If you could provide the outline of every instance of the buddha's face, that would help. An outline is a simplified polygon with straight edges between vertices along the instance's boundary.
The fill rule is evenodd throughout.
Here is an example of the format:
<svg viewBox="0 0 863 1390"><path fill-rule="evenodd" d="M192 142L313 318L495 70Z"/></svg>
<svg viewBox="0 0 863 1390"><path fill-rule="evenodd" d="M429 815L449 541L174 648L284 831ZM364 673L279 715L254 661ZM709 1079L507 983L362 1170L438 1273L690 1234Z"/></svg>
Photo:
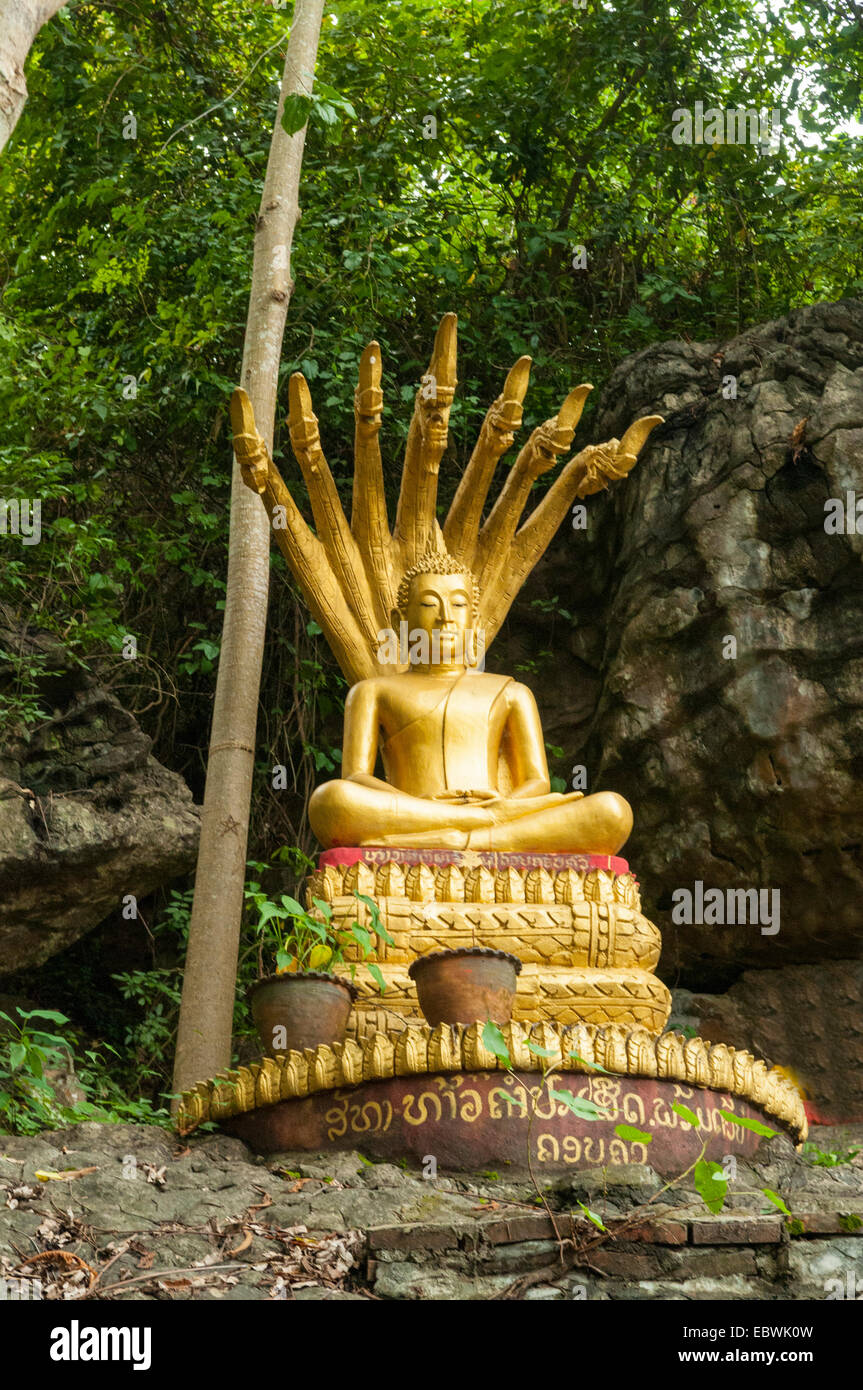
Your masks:
<svg viewBox="0 0 863 1390"><path fill-rule="evenodd" d="M465 632L472 627L473 613L472 585L465 574L431 574L415 575L410 584L406 616L410 631L422 630L430 635L437 633L441 664L452 664L465 650Z"/></svg>

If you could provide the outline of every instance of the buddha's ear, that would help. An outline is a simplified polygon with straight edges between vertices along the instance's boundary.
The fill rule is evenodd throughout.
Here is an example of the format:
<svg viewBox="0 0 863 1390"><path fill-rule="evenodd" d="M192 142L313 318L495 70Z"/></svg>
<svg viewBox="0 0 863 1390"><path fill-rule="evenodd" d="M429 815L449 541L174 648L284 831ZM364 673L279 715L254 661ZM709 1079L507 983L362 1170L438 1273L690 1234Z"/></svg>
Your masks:
<svg viewBox="0 0 863 1390"><path fill-rule="evenodd" d="M402 620L402 613L396 608L392 608L390 615L390 621L392 629L398 638L400 630L400 624Z"/></svg>

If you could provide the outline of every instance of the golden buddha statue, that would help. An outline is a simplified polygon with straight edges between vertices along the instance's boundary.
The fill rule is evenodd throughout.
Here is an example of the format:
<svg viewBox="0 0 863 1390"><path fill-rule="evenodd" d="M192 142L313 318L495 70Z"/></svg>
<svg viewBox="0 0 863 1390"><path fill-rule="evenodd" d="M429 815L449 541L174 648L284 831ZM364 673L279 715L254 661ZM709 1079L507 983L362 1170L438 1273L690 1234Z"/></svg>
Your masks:
<svg viewBox="0 0 863 1390"><path fill-rule="evenodd" d="M410 667L403 673L366 679L353 686L346 704L342 778L321 785L312 796L309 811L311 826L324 847L347 845L617 853L632 828L632 813L625 799L611 792L590 795L551 793L540 719L532 692L516 680L476 669L478 586L469 570L446 553L429 551L406 573L399 588L393 628L405 626L411 638ZM386 780L373 775L380 754Z"/></svg>
<svg viewBox="0 0 863 1390"><path fill-rule="evenodd" d="M456 318L449 313L440 324L429 369L420 384L408 438L395 526L389 527L378 438L383 405L380 346L372 342L362 355L355 401L355 476L350 524L325 459L307 385L299 373L291 377L289 425L292 445L307 487L317 533L304 520L258 434L245 391L233 393L234 448L245 480L263 498L278 544L351 687L346 704L342 776L319 787L310 799L310 821L325 849L307 887L308 910L347 930L357 920L376 933L375 950L387 979L384 999L358 945L337 970L358 986L346 1040L225 1073L185 1094L179 1111L186 1130L204 1118L239 1117L241 1135L266 1149L379 1142L422 1154L430 1140L408 1108L416 1097L397 1088L425 1079L438 1110L435 1145L464 1124L469 1132L453 1153L487 1163L483 1143L523 1124L523 1113L491 1109L502 1064L486 1043L483 1024L424 1026L411 968L416 959L442 951L514 952L522 966L506 1043L520 1072L538 1072L537 1056L556 1057L567 1071L599 1073L606 1107L628 1075L630 1103L662 1105L656 1085L714 1087L714 1106L740 1094L806 1134L802 1104L791 1083L745 1053L663 1033L672 996L656 974L661 933L642 913L637 879L616 853L631 832L632 810L615 792L552 794L538 709L527 686L484 670L485 654L515 597L573 503L629 473L658 416L638 420L621 439L577 452L522 525L519 520L535 483L569 447L590 386L576 386L556 416L531 432L484 523L481 519L496 465L520 428L531 359L518 360L487 416L445 521L437 521L438 477L456 383ZM565 1163L602 1161L579 1154L580 1137L570 1133L563 1140ZM495 1127L474 1125L485 1086ZM337 1128L350 1103L357 1129ZM367 1112L381 1117L381 1135L371 1133ZM451 1099L448 1116L437 1090ZM459 1093L464 1071L472 1084Z"/></svg>
<svg viewBox="0 0 863 1390"><path fill-rule="evenodd" d="M538 427L523 446L485 523L480 522L495 467L520 425L531 359L517 361L487 416L443 527L436 517L437 483L456 383L456 317L448 313L440 325L431 362L418 391L408 440L395 528L389 530L379 441L382 407L380 347L372 342L363 354L355 403L355 479L351 524L346 521L321 445L307 384L300 373L291 377L289 427L292 444L307 486L318 535L307 526L257 433L246 393L237 390L231 403L235 450L246 482L263 496L278 544L352 686L346 705L342 777L317 788L309 807L311 825L325 848L344 845L463 850L616 853L630 834L633 814L625 800L611 791L591 795L551 793L540 719L532 692L509 677L484 672L484 654L521 586L549 543L574 499L597 491L629 472L658 415L637 421L620 440L584 449L571 460L528 519L518 524L533 485L570 445L590 387L585 383L572 390L557 416ZM407 632L411 648L395 638ZM385 777L374 775L379 757Z"/></svg>

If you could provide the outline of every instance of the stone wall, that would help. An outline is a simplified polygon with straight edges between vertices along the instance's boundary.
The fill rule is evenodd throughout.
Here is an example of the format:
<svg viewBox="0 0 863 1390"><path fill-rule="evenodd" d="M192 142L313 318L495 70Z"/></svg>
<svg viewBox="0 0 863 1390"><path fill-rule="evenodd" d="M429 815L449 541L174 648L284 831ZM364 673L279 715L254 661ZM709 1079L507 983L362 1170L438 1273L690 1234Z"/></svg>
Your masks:
<svg viewBox="0 0 863 1390"><path fill-rule="evenodd" d="M392 1164L372 1164L359 1153L280 1155L264 1161L235 1139L218 1134L180 1144L173 1136L152 1127L86 1124L29 1138L5 1138L0 1188L0 1278L22 1280L41 1274L43 1298L227 1299L548 1300L837 1300L863 1287L863 1160L847 1155L863 1142L863 1127L815 1131L817 1149L842 1161L833 1167L816 1166L780 1135L733 1172L723 1214L712 1215L687 1183L660 1195L661 1182L648 1166L576 1170L544 1187L553 1216L538 1208L536 1189L497 1173L425 1177ZM780 1194L793 1214L789 1222L763 1195L765 1186ZM579 1201L589 1206L607 1229L603 1233L584 1217ZM62 1170L64 1180L37 1179L35 1174ZM55 1262L38 1256L59 1250ZM21 1251L37 1258L22 1265Z"/></svg>

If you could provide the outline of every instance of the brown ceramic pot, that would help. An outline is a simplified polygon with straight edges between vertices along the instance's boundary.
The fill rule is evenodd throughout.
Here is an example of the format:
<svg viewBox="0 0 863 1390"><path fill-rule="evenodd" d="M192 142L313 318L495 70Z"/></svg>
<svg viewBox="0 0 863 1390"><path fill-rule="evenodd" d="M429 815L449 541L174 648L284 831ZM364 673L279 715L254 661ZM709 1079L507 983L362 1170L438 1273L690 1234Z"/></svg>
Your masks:
<svg viewBox="0 0 863 1390"><path fill-rule="evenodd" d="M426 1021L433 1027L440 1023L465 1024L489 1020L501 1025L510 1021L521 961L515 956L488 948L477 947L434 952L419 958L410 965L409 974L416 984L419 1004Z"/></svg>
<svg viewBox="0 0 863 1390"><path fill-rule="evenodd" d="M307 971L273 975L258 981L250 988L249 995L253 1017L264 1051L271 1056L343 1041L352 1003L358 992L353 983L323 972Z"/></svg>

